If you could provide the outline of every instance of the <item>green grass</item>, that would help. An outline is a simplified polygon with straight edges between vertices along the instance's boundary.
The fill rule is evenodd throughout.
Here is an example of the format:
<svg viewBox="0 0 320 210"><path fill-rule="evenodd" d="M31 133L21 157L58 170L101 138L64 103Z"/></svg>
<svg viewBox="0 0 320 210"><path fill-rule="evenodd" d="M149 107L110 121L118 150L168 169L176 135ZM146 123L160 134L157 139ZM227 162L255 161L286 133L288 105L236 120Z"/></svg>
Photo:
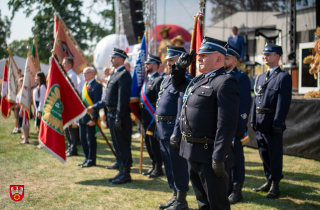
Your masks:
<svg viewBox="0 0 320 210"><path fill-rule="evenodd" d="M132 176L133 182L121 185L112 185L107 179L116 175L116 170L106 170L105 166L113 164L115 160L104 139L98 138L97 166L83 169L75 165L84 161L81 146L77 147L81 155L68 158L66 164L62 164L45 151L33 148L39 143L33 126L30 133L30 145L18 145L18 134L14 135L10 134L14 126L14 120L12 116L8 121L0 117L0 209L157 209L158 204L165 202L172 197L165 177L150 179L139 174L139 150L140 146L139 139L133 139L132 147L134 164L132 170ZM246 170L246 178L243 191L244 201L236 205L232 205L232 209L304 209L308 210L315 209L320 209L320 162L291 156L284 156L284 178L280 185L281 195L280 199L272 200L266 199L266 193L253 193L250 188L260 186L264 181L262 164L257 150L245 146ZM18 202L12 201L9 195L9 185L25 185L25 195L22 201ZM196 199L190 183L190 190L187 197L190 209L198 209ZM143 169L147 170L150 164L146 150L144 150L144 162ZM108 138L110 139L110 133L105 129Z"/></svg>

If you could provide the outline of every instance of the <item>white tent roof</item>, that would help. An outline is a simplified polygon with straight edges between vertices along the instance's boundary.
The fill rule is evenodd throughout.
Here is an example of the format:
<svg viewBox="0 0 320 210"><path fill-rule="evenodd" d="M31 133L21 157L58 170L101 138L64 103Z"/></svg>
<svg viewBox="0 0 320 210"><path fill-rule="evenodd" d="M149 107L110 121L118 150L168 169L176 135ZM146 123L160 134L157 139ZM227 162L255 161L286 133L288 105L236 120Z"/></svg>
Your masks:
<svg viewBox="0 0 320 210"><path fill-rule="evenodd" d="M18 56L13 56L14 59L16 63L18 68L21 69L22 73L23 73L25 69L26 59L27 58L23 58ZM3 75L5 60L6 59L1 59L0 62L0 77L2 80ZM40 65L41 71L45 73L46 76L49 69L49 65L44 64L40 63Z"/></svg>

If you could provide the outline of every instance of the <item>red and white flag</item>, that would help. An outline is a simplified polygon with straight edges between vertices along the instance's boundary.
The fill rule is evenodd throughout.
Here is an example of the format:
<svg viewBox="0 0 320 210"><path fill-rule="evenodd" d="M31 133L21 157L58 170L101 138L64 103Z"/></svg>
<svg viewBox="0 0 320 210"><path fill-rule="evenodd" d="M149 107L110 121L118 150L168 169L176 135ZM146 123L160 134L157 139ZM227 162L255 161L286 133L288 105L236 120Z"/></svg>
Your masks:
<svg viewBox="0 0 320 210"><path fill-rule="evenodd" d="M2 114L5 118L8 118L10 116L10 112L14 107L15 103L10 103L7 99L7 92L8 86L7 82L8 80L8 65L6 60L5 62L4 70L3 75L3 77L1 93L1 105L0 110Z"/></svg>
<svg viewBox="0 0 320 210"><path fill-rule="evenodd" d="M66 78L66 76L60 68L57 60L53 58L51 64L49 73L47 78L48 82L45 103L43 108L39 134L39 141L43 148L56 158L63 163L67 162L66 161L65 146L65 142L63 130L69 126L73 122L83 117L86 113L86 108L82 103L76 92Z"/></svg>
<svg viewBox="0 0 320 210"><path fill-rule="evenodd" d="M190 51L193 49L198 53L200 47L203 39L203 35L202 31L201 20L199 19L203 18L202 14L199 12L194 18L194 25L192 34L192 38L191 42ZM192 62L189 71L189 73L195 76L199 74L199 65L196 58L196 61ZM197 57L198 59L198 56Z"/></svg>
<svg viewBox="0 0 320 210"><path fill-rule="evenodd" d="M19 90L18 83L20 75L19 74L18 69L12 56L9 57L8 68L8 85L7 96L7 100L12 103L16 103L16 100L17 94Z"/></svg>

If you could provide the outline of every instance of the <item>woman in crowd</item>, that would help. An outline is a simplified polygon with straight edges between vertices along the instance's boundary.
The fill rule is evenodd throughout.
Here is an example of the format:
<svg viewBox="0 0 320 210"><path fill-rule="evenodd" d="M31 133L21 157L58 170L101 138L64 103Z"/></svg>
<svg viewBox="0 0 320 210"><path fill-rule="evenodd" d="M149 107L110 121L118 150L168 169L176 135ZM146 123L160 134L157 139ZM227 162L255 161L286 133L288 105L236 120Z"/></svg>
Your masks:
<svg viewBox="0 0 320 210"><path fill-rule="evenodd" d="M35 81L38 85L33 91L33 96L34 104L36 111L35 115L36 117L35 122L37 127L40 128L41 119L42 115L42 111L44 106L45 100L46 88L47 90L46 81L46 77L44 73L42 72L38 72L35 77ZM35 148L42 149L41 144L40 144Z"/></svg>

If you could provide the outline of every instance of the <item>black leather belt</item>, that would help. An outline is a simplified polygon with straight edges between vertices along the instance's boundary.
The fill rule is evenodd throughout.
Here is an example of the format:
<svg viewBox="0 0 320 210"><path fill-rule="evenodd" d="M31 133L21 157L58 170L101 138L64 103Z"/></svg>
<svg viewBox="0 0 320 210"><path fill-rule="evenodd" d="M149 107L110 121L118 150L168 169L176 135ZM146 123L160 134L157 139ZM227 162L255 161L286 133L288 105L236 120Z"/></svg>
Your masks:
<svg viewBox="0 0 320 210"><path fill-rule="evenodd" d="M198 138L192 137L194 138L184 135L183 134L183 139L187 142L199 143L206 144L212 144L214 143L214 139L208 138Z"/></svg>
<svg viewBox="0 0 320 210"><path fill-rule="evenodd" d="M106 107L108 111L112 111L117 110L117 107Z"/></svg>
<svg viewBox="0 0 320 210"><path fill-rule="evenodd" d="M176 116L161 116L155 115L155 119L157 122L162 121L172 121L176 119Z"/></svg>
<svg viewBox="0 0 320 210"><path fill-rule="evenodd" d="M274 109L264 108L256 108L256 113L261 114L274 113Z"/></svg>

